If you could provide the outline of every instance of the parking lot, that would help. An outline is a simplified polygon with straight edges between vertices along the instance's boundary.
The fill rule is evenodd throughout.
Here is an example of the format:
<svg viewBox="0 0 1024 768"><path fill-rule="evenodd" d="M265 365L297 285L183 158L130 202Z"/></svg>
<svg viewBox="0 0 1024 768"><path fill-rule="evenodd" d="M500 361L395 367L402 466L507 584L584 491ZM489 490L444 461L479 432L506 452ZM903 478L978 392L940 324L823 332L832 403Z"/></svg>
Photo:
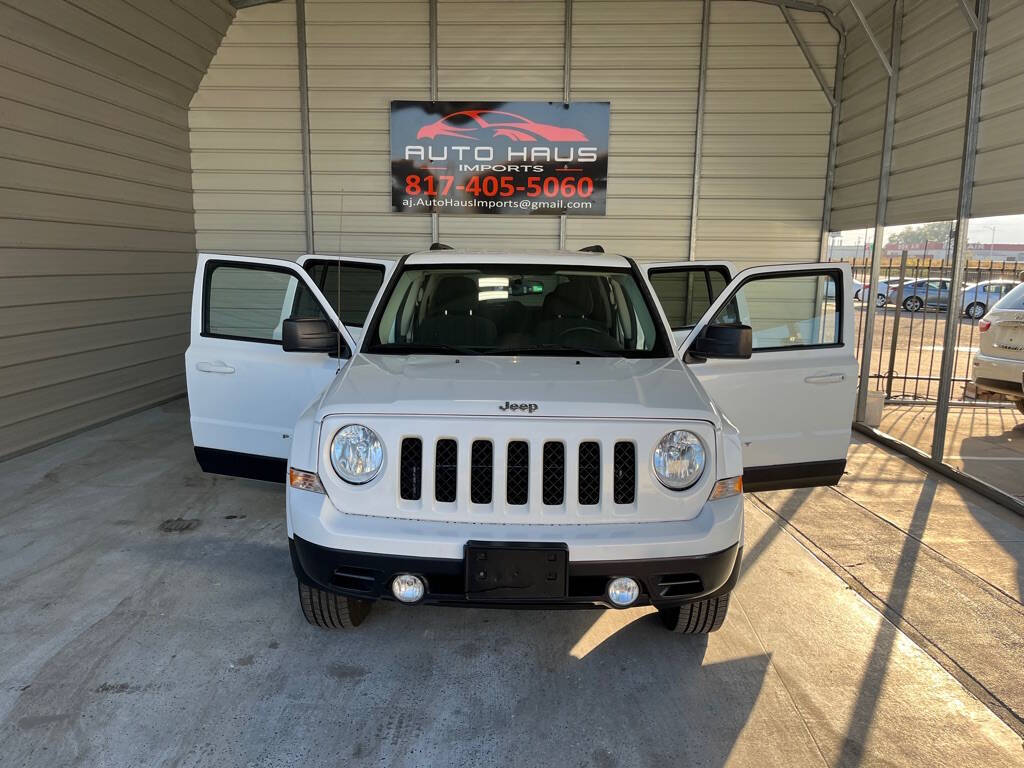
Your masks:
<svg viewBox="0 0 1024 768"><path fill-rule="evenodd" d="M282 489L272 484L202 475L191 456L186 403L178 400L0 464L0 492L9 501L0 517L0 633L0 748L6 765L295 765L333 763L409 766L922 765L1024 765L1024 674L1018 658L1024 639L1024 520L858 437L851 449L849 472L838 488L748 495L744 568L725 628L707 639L666 634L649 610L516 612L380 605L354 633L324 633L305 624L298 610L285 538ZM184 531L164 532L160 524L177 517L198 521Z"/></svg>

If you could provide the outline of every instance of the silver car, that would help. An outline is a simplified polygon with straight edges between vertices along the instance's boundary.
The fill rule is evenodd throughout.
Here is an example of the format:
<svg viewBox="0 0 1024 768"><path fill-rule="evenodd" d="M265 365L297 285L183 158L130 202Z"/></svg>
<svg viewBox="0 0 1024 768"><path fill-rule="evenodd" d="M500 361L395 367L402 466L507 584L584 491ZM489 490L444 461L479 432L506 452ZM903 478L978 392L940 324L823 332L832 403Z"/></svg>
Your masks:
<svg viewBox="0 0 1024 768"><path fill-rule="evenodd" d="M1012 290L1018 283L1013 280L989 280L967 285L964 290L961 308L964 315L973 319L979 319L984 316L987 310L998 302L1001 298Z"/></svg>

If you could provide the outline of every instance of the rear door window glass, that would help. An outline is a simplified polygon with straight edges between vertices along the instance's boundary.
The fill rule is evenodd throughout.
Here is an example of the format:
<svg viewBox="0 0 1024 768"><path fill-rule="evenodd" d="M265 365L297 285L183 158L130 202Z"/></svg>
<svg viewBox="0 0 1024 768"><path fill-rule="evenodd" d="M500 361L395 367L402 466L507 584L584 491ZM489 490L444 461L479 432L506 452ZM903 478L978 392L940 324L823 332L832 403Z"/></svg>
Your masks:
<svg viewBox="0 0 1024 768"><path fill-rule="evenodd" d="M729 281L729 275L724 267L692 267L686 266L650 270L651 283L668 319L671 328L675 331L693 327L700 318L725 288Z"/></svg>

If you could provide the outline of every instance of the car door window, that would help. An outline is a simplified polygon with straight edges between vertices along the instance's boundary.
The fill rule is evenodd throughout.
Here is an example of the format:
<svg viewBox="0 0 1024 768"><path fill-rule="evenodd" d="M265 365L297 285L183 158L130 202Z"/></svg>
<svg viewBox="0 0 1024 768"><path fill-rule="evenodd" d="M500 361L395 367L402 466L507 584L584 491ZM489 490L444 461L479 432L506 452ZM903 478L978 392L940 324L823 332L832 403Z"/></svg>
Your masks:
<svg viewBox="0 0 1024 768"><path fill-rule="evenodd" d="M230 263L211 264L207 275L203 336L269 343L281 343L282 320L290 317L303 318L328 319L318 301L304 284L292 273L274 268L242 266Z"/></svg>
<svg viewBox="0 0 1024 768"><path fill-rule="evenodd" d="M738 320L752 328L752 352L800 347L837 345L841 343L842 305L835 297L840 293L836 273L819 273L814 274L754 277L742 284L732 299L720 308L711 322L715 324L735 324Z"/></svg>
<svg viewBox="0 0 1024 768"><path fill-rule="evenodd" d="M384 280L385 270L382 265L339 262L334 260L309 260L303 265L331 306L335 308L342 323L350 327L362 327L374 300ZM339 282L341 291L339 301Z"/></svg>
<svg viewBox="0 0 1024 768"><path fill-rule="evenodd" d="M724 267L714 267L687 267L656 269L650 270L650 281L669 321L670 327L675 331L693 327L729 283L729 274Z"/></svg>

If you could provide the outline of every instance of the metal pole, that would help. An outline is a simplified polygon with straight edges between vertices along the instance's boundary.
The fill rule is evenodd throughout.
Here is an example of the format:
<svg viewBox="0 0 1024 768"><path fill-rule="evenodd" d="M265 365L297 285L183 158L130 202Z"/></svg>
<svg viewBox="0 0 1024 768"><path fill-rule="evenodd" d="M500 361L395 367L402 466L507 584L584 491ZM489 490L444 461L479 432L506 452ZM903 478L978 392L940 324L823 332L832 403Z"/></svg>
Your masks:
<svg viewBox="0 0 1024 768"><path fill-rule="evenodd" d="M432 102L436 102L438 98L438 35L437 29L438 23L438 17L437 0L428 0L429 10L429 82L430 98ZM439 232L439 214L434 211L431 215L431 243L438 242L440 237Z"/></svg>
<svg viewBox="0 0 1024 768"><path fill-rule="evenodd" d="M895 303L896 309L893 322L889 362L888 366L885 391L887 400L891 398L898 339L902 307L904 283L905 283L908 254L908 250L904 248L901 253L899 280L897 287L897 299Z"/></svg>
<svg viewBox="0 0 1024 768"><path fill-rule="evenodd" d="M845 33L837 29L839 36L837 44L837 54L834 77L832 110L823 204L821 235L821 247L818 261L825 261L828 253L828 240L831 228L831 212L836 165L838 137L840 123L846 48L846 37Z"/></svg>
<svg viewBox="0 0 1024 768"><path fill-rule="evenodd" d="M989 0L976 0L975 13L978 20L978 28L973 34L965 133L958 198L956 232L953 246L951 280L940 370L940 376L932 446L932 457L939 462L943 458L953 371L962 300L962 286L967 248L968 228L970 219L981 106L981 97L989 7Z"/></svg>
<svg viewBox="0 0 1024 768"><path fill-rule="evenodd" d="M568 105L570 101L571 89L572 45L573 0L564 0L563 65L563 104ZM566 246L567 228L567 213L562 213L559 217L559 240L558 247L563 250Z"/></svg>
<svg viewBox="0 0 1024 768"><path fill-rule="evenodd" d="M299 106L300 112L300 134L302 161L304 217L305 221L305 247L308 254L315 253L313 219L311 164L311 146L308 89L308 70L305 13L305 0L296 0L296 29L297 39Z"/></svg>
<svg viewBox="0 0 1024 768"><path fill-rule="evenodd" d="M894 0L891 33L889 72L886 107L876 211L870 275L868 284L872 292L879 288L881 256L884 250L884 231L892 153L896 101L900 60L903 14L903 0ZM875 300L870 300L866 307L858 394L855 421L863 422L866 418L867 398L871 369L871 359L876 311Z"/></svg>
<svg viewBox="0 0 1024 768"><path fill-rule="evenodd" d="M703 0L700 58L699 65L697 108L695 126L695 142L691 197L690 234L688 244L688 258L691 262L695 259L698 228L700 192L700 182L702 159L703 125L705 108L709 42L710 14L710 0Z"/></svg>

